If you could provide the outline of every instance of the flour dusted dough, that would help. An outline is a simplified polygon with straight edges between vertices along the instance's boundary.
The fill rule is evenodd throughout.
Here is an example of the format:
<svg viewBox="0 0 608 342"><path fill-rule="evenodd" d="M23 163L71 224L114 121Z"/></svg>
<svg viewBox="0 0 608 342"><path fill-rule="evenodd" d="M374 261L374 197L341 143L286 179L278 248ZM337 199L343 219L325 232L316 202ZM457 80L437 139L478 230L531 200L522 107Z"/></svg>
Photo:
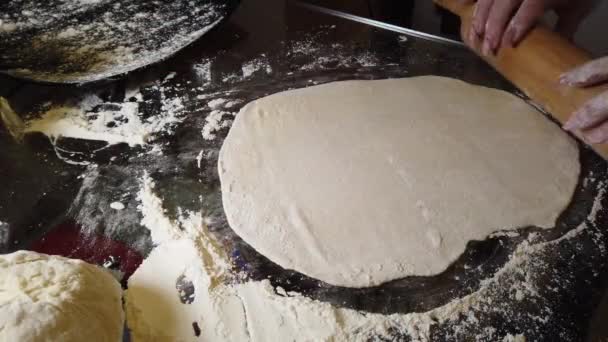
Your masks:
<svg viewBox="0 0 608 342"><path fill-rule="evenodd" d="M467 241L485 239L491 232L533 225L549 229L569 202L576 186L580 167L576 143L552 123L520 99L505 92L471 85L452 79L436 77L420 77L394 80L339 82L275 94L250 103L239 113L220 153L219 172L221 179L224 208L230 225L244 240L275 263L334 285L363 288L410 275L433 275L441 272L464 252Z"/></svg>
<svg viewBox="0 0 608 342"><path fill-rule="evenodd" d="M121 288L118 282L105 270L82 261L24 251L21 251L6 255L0 255L0 341L18 341L23 342L46 341L60 341L64 342L77 341L122 341L122 334L124 319L121 298Z"/></svg>

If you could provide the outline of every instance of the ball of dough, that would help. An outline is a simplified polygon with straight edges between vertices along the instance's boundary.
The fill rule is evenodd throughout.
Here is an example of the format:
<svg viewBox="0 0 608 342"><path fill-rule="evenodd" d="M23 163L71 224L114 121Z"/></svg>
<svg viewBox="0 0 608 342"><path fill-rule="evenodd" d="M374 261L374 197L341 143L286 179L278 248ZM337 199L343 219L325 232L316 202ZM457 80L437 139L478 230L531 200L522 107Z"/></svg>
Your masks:
<svg viewBox="0 0 608 342"><path fill-rule="evenodd" d="M7 255L0 255L0 341L18 341L22 342L41 341L122 341L124 314L122 308L122 288L110 273L101 268L82 261L56 256L52 256L26 251L20 251Z"/></svg>

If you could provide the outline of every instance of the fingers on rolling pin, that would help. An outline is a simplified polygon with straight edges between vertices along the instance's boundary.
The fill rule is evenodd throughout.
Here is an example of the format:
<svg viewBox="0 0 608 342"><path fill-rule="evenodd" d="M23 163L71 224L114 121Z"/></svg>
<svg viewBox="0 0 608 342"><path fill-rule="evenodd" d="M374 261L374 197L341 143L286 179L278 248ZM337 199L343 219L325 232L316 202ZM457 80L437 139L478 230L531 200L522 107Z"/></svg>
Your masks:
<svg viewBox="0 0 608 342"><path fill-rule="evenodd" d="M593 144L602 144L608 142L608 120L598 126L583 133L585 140Z"/></svg>
<svg viewBox="0 0 608 342"><path fill-rule="evenodd" d="M574 86L585 87L594 85L608 80L608 57L603 57L605 58L598 59L585 64L564 74L560 78L560 83Z"/></svg>
<svg viewBox="0 0 608 342"><path fill-rule="evenodd" d="M484 35L486 20L494 0L459 0L460 3L465 5L474 4L474 9L471 23L468 27L462 26L462 37L464 42L470 47L480 52L482 51L483 35Z"/></svg>
<svg viewBox="0 0 608 342"><path fill-rule="evenodd" d="M584 136L590 135L589 138L593 140L598 140L593 138L597 137L598 132L594 132L595 129L600 129L603 124L608 118L608 91L593 98L574 113L570 119L563 125L564 129L572 131L577 129L584 130L591 130ZM605 127L600 130L608 129L608 127ZM593 143L598 143L595 141L589 141Z"/></svg>
<svg viewBox="0 0 608 342"><path fill-rule="evenodd" d="M519 9L513 17L508 26L503 37L503 45L508 46L516 46L532 28L543 15L546 9L546 7L542 1L524 0Z"/></svg>
<svg viewBox="0 0 608 342"><path fill-rule="evenodd" d="M522 2L521 0L505 0L501 1L495 1L488 15L485 30L485 38L483 50L484 55L490 53L494 53L499 48L503 38L503 34L508 23L512 15Z"/></svg>
<svg viewBox="0 0 608 342"><path fill-rule="evenodd" d="M477 51L481 51L482 44L483 40L483 37L478 35L475 30L472 26L467 27L463 26L462 38L466 45L473 49Z"/></svg>
<svg viewBox="0 0 608 342"><path fill-rule="evenodd" d="M479 36L483 36L485 32L486 24L490 11L493 5L495 0L479 0L476 5L473 16L473 20L472 24L475 31Z"/></svg>

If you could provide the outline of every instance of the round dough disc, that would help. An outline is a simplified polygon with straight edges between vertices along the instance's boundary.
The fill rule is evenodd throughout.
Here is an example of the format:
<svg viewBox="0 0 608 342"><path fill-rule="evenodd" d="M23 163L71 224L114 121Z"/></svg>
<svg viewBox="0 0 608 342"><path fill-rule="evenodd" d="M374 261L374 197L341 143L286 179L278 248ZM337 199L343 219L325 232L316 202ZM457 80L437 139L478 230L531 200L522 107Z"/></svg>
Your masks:
<svg viewBox="0 0 608 342"><path fill-rule="evenodd" d="M284 268L295 270L333 285L352 287L365 287L412 275L426 276L442 272L464 252L467 241L484 239L494 231L532 226L550 228L569 203L577 183L580 169L577 144L557 126L519 98L502 91L472 85L453 79L437 77L420 77L402 79L338 82L275 94L252 102L240 111L220 152L219 170L225 210L230 227L256 250Z"/></svg>
<svg viewBox="0 0 608 342"><path fill-rule="evenodd" d="M122 341L124 318L122 307L122 288L110 273L96 266L88 264L82 261L24 251L19 251L14 253L0 256L0 341L26 341L30 342L43 341Z"/></svg>

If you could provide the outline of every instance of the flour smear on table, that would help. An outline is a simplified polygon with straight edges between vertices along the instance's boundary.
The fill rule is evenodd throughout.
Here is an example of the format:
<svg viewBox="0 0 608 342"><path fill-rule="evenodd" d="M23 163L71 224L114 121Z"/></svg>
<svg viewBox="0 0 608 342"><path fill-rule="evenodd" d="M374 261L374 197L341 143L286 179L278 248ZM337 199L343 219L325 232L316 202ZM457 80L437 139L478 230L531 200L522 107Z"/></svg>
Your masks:
<svg viewBox="0 0 608 342"><path fill-rule="evenodd" d="M161 114L143 120L139 109L143 101L140 94L133 92L130 97L134 98L138 101L131 102L111 103L105 102L95 95L87 95L77 103L51 107L38 118L27 122L25 133L38 132L43 133L54 141L60 138L74 138L106 142L110 145L125 143L131 146L146 145L153 135L168 130L173 125L180 121L179 117L183 114L183 105L180 98L173 98L172 100L163 102Z"/></svg>
<svg viewBox="0 0 608 342"><path fill-rule="evenodd" d="M476 319L472 309L499 310L492 302L490 294L506 285L522 300L540 298L534 282L528 275L534 267L545 267L537 254L553 248L561 241L573 238L591 228L584 223L560 239L549 242L538 242L534 233L514 251L505 266L491 278L483 280L480 290L425 313L381 315L337 307L273 287L268 280L252 281L234 274L230 258L225 253L223 248L207 229L205 216L199 212L182 212L177 219L170 219L163 208L163 200L154 192L155 184L149 176L145 175L141 178L140 205L144 225L149 229L157 246L130 279L126 297L127 323L134 341L157 341L194 340L198 331L200 340L249 341L290 340L296 337L298 341L322 340L349 341L384 337L389 339L396 333L410 336L414 341L430 341L431 326L448 322L458 322L463 315L468 318L464 324L475 324ZM189 304L182 303L175 282L180 278L189 280L194 287L194 301ZM501 335L492 327L487 327L479 337L502 341L525 341L525 335ZM600 209L605 190L603 185L587 220L592 223ZM509 277L510 272L525 275L525 282L513 283ZM545 316L534 316L533 319L540 321L548 319L552 313L547 311Z"/></svg>

